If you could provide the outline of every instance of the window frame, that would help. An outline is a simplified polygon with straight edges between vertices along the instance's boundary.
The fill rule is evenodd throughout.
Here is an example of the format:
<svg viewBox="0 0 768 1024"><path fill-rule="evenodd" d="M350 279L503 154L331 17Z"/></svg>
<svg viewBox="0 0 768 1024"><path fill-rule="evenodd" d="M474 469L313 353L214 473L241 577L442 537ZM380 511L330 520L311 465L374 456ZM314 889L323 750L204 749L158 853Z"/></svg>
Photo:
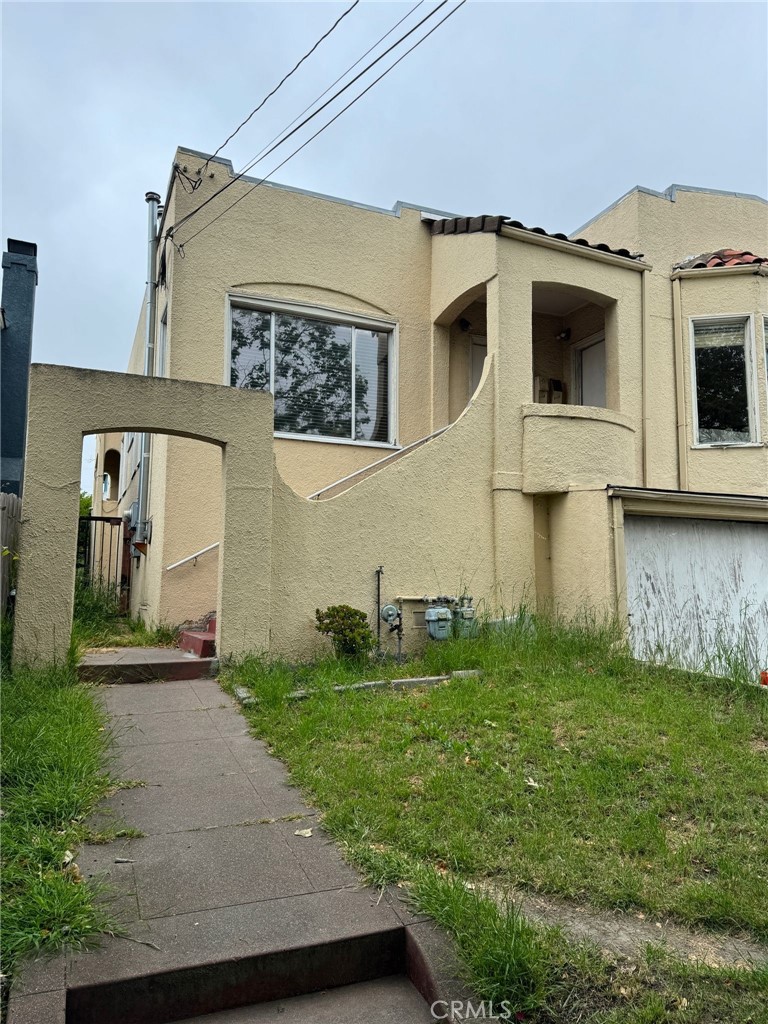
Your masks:
<svg viewBox="0 0 768 1024"><path fill-rule="evenodd" d="M227 293L225 343L224 384L231 387L232 331L232 309L251 309L265 313L293 315L343 326L387 333L389 338L388 357L388 438L386 442L362 440L351 437L329 437L319 435L273 431L275 438L330 444L336 444L392 450L399 450L398 433L399 326L395 320L354 313L319 305L277 299L232 291ZM352 432L355 428L355 334L353 330L351 356L353 371L351 376ZM274 394L274 359L271 354L275 343L272 337L270 349L270 392Z"/></svg>
<svg viewBox="0 0 768 1024"><path fill-rule="evenodd" d="M761 446L759 403L757 384L754 319L754 313L735 313L695 316L689 316L689 362L690 402L692 430L691 449L697 450L731 448L752 448ZM749 441L733 441L703 442L699 441L698 403L696 369L695 326L712 326L721 323L741 323L744 328L744 342L747 409L750 437Z"/></svg>
<svg viewBox="0 0 768 1024"><path fill-rule="evenodd" d="M139 468L141 457L138 441L140 435L134 431L126 431L122 434L120 457L121 455L120 472L119 495L118 501L122 501L126 494ZM136 445L136 451L134 457L135 461L131 463L129 459L129 454Z"/></svg>

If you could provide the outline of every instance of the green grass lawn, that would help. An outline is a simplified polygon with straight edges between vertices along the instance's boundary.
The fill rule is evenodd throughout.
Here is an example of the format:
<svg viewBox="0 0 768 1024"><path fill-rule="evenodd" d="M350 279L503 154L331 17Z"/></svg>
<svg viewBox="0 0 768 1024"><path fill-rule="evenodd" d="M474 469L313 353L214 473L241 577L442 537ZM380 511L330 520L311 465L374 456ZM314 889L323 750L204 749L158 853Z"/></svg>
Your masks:
<svg viewBox="0 0 768 1024"><path fill-rule="evenodd" d="M456 668L482 667L483 679L457 679L435 688L398 693L333 693L332 683L348 681L356 672L329 662L299 670L250 660L230 671L229 681L250 687L259 701L247 712L257 734L265 737L324 815L325 827L347 846L351 856L376 882L410 881L418 894L426 877L436 877L438 893L455 878L554 894L593 906L670 916L683 923L768 938L768 695L755 688L635 663L612 630L566 629L539 622L535 626L430 646L422 662L409 665L408 674L437 673ZM722 989L730 1000L739 985L747 987L735 1015L694 1017L690 1005L679 1003L674 1016L600 1017L594 1020L757 1020L768 997L765 974L755 973ZM645 993L663 1000L673 974L656 960ZM286 694L300 686L316 691L306 702L287 702ZM700 992L724 988L697 973ZM552 958L569 959L546 943L549 978ZM356 678L381 676L382 670L367 666ZM462 931L456 919L445 921L457 935ZM473 978L484 974L474 963Z"/></svg>
<svg viewBox="0 0 768 1024"><path fill-rule="evenodd" d="M83 819L112 784L104 770L107 754L105 720L88 687L78 683L74 671L68 666L37 671L26 669L10 671L5 648L2 684L2 760L3 814L0 829L2 836L2 972L11 978L20 959L27 954L51 952L65 945L82 946L111 925L108 914L99 902L97 890L81 877L72 856L89 833ZM4 630L4 648L10 631Z"/></svg>

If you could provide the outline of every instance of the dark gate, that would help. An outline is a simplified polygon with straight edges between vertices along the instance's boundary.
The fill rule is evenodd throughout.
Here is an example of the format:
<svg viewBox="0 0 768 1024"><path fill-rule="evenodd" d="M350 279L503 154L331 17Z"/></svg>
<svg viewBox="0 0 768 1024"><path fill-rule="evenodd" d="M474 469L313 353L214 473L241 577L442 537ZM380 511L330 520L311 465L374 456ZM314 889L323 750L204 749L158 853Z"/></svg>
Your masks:
<svg viewBox="0 0 768 1024"><path fill-rule="evenodd" d="M114 517L79 516L76 568L83 585L112 590L118 599L121 613L127 612L129 607L131 568L131 539L128 525L123 519Z"/></svg>

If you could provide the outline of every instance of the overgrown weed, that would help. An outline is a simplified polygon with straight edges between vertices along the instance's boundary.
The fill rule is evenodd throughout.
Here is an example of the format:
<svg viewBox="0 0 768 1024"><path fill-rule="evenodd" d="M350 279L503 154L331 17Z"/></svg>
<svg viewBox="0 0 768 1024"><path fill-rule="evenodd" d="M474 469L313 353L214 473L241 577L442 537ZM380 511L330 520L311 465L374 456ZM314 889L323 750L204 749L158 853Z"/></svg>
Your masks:
<svg viewBox="0 0 768 1024"><path fill-rule="evenodd" d="M72 856L87 835L84 819L112 784L105 769L108 739L104 715L89 689L79 682L72 667L65 665L38 670L22 667L4 673L2 727L3 843L3 880L4 902L2 938L3 973L12 974L20 957L33 953L54 951L65 945L80 946L88 944L100 932L112 928L111 916L101 903L99 889L81 877Z"/></svg>

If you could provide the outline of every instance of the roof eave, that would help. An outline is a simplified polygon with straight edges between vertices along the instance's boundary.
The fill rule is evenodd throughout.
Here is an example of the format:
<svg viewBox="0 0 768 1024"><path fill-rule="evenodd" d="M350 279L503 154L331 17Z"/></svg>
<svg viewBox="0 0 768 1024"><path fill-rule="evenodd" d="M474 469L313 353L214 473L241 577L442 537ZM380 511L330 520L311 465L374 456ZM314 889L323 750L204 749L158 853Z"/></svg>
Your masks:
<svg viewBox="0 0 768 1024"><path fill-rule="evenodd" d="M566 241L507 225L503 225L499 232L502 236L587 258L612 265L643 272L652 270L652 265L646 261L628 256L622 256L600 250L590 246L582 245L574 241Z"/></svg>
<svg viewBox="0 0 768 1024"><path fill-rule="evenodd" d="M754 275L768 277L768 264L745 264L744 265L713 267L704 267L673 270L670 276L671 280L707 277L711 278L713 274L724 275Z"/></svg>

